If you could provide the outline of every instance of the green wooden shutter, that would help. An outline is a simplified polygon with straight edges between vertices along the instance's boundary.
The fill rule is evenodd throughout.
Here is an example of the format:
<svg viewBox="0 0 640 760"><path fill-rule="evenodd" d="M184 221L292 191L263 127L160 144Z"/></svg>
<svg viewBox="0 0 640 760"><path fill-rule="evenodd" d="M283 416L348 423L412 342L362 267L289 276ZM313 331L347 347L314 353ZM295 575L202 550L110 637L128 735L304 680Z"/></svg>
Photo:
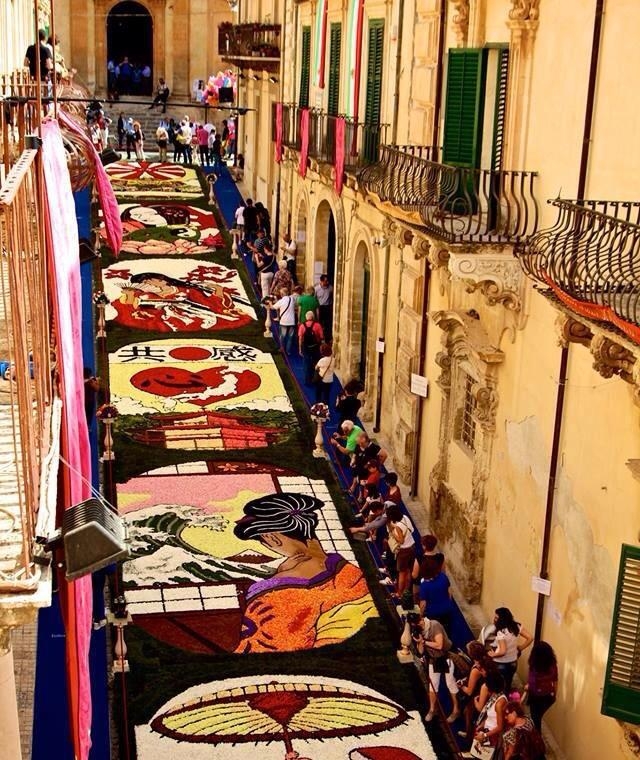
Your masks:
<svg viewBox="0 0 640 760"><path fill-rule="evenodd" d="M369 21L368 40L367 86L364 119L363 160L369 163L377 160L380 136L379 129L381 118L382 102L383 49L384 41L384 19L373 19Z"/></svg>
<svg viewBox="0 0 640 760"><path fill-rule="evenodd" d="M481 154L486 70L486 49L449 49L443 148L443 162L463 167L478 168Z"/></svg>
<svg viewBox="0 0 640 760"><path fill-rule="evenodd" d="M607 668L601 710L603 714L634 724L640 724L640 546L623 545L622 549Z"/></svg>
<svg viewBox="0 0 640 760"><path fill-rule="evenodd" d="M330 27L330 50L329 71L328 90L327 113L332 116L339 115L339 100L341 61L341 23L332 23Z"/></svg>
<svg viewBox="0 0 640 760"><path fill-rule="evenodd" d="M506 126L506 111L508 88L509 56L509 48L503 48L498 51L498 61L496 91L495 111L494 118L494 131L492 151L492 161L491 166L494 171L500 171L502 167L505 128Z"/></svg>
<svg viewBox="0 0 640 760"><path fill-rule="evenodd" d="M309 107L311 56L311 26L304 26L302 29L302 43L300 67L300 80L299 107Z"/></svg>

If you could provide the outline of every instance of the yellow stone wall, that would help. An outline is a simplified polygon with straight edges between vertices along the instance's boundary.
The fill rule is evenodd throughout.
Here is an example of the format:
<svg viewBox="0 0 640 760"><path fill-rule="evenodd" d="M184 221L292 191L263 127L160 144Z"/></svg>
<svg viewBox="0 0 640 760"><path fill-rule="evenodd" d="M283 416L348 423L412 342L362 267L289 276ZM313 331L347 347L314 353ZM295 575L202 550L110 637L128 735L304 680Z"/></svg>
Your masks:
<svg viewBox="0 0 640 760"><path fill-rule="evenodd" d="M27 47L35 38L35 32L33 4L30 0L15 0L11 2L0 2L0 74L9 74L17 69L22 68Z"/></svg>
<svg viewBox="0 0 640 760"><path fill-rule="evenodd" d="M143 4L152 15L154 35L153 43L154 57L153 66L154 78L165 77L174 95L184 98L190 96L193 79L203 79L229 67L218 55L218 25L234 19L226 0L146 0ZM117 4L117 0L59 0L56 4L56 32L60 38L66 61L77 69L79 77L98 94L106 92L106 69L107 59L106 36L106 21L108 14Z"/></svg>

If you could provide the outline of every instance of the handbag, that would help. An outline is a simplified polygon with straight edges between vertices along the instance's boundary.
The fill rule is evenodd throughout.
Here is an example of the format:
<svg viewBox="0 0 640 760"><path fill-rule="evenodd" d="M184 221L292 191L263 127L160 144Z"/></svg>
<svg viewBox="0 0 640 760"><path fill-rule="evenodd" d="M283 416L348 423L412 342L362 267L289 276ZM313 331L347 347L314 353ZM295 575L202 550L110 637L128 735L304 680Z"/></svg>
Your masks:
<svg viewBox="0 0 640 760"><path fill-rule="evenodd" d="M325 376L331 367L333 362L333 356L325 369L321 374L316 368L312 380L313 384L317 384L323 382Z"/></svg>

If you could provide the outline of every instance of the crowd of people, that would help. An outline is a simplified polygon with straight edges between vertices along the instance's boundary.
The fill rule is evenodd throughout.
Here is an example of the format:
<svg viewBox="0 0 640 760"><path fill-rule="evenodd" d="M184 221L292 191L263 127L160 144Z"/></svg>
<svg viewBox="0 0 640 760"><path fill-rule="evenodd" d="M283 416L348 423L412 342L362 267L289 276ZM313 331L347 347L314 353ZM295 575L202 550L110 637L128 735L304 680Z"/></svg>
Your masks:
<svg viewBox="0 0 640 760"><path fill-rule="evenodd" d="M107 91L109 100L117 100L120 95L138 95L147 94L151 88L151 78L152 74L151 67L148 63L130 61L127 55L118 63L111 58L107 64Z"/></svg>

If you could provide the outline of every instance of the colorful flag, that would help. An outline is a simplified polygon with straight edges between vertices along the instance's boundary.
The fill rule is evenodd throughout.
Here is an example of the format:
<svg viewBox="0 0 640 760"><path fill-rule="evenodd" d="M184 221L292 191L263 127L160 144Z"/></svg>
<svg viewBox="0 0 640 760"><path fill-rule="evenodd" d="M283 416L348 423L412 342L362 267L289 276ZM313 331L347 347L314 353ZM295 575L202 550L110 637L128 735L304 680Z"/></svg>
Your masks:
<svg viewBox="0 0 640 760"><path fill-rule="evenodd" d="M348 63L349 80L348 85L347 102L348 114L357 120L358 115L360 87L364 13L364 0L350 0L347 25Z"/></svg>
<svg viewBox="0 0 640 760"><path fill-rule="evenodd" d="M275 115L276 119L275 128L275 153L274 158L277 163L281 163L283 152L283 104L280 102L276 102L276 111Z"/></svg>
<svg viewBox="0 0 640 760"><path fill-rule="evenodd" d="M335 120L335 177L334 186L337 194L340 196L342 191L344 178L345 156L346 144L345 146L346 130L346 125L345 118L341 116Z"/></svg>
<svg viewBox="0 0 640 760"><path fill-rule="evenodd" d="M315 26L314 53L314 85L323 90L325 86L325 71L326 51L327 29L328 0L319 0L317 6Z"/></svg>
<svg viewBox="0 0 640 760"><path fill-rule="evenodd" d="M301 145L300 150L299 173L302 178L306 177L307 169L308 152L309 144L309 131L310 113L309 108L304 108L300 110L300 139Z"/></svg>

